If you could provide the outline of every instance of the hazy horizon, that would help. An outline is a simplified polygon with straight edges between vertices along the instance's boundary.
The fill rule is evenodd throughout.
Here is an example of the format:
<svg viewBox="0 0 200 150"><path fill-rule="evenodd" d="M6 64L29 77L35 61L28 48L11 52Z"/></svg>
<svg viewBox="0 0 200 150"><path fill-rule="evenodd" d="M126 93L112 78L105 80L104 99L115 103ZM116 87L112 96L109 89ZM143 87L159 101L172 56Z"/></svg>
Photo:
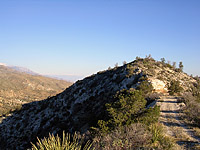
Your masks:
<svg viewBox="0 0 200 150"><path fill-rule="evenodd" d="M177 66L181 60L184 66L184 71L189 74L200 75L200 70L198 65L200 64L200 27L199 29L200 21L200 1L194 0L189 1L183 0L172 1L144 0L109 0L111 1L99 0L95 1L89 0L82 1L78 0L71 1L55 0L20 0L16 1L12 0L2 0L0 3L0 63L4 63L10 65L25 67L35 72L42 74L68 75L72 74L78 76L87 76L114 66L117 62L121 66L123 61L130 62L134 60L136 56L143 57L150 54L157 60L164 57L166 61L177 62Z"/></svg>

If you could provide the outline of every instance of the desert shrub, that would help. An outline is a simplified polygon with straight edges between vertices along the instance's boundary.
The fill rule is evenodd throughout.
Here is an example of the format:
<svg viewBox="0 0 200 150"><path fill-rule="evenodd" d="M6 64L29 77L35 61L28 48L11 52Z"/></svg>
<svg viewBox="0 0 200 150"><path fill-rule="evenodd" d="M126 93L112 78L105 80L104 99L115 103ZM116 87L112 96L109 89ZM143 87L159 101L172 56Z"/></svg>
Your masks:
<svg viewBox="0 0 200 150"><path fill-rule="evenodd" d="M137 115L141 112L142 112L145 107L146 103L146 101L141 91L136 90L132 89L134 90L123 90L117 93L116 95L117 101L111 104L106 104L106 107L110 118L108 121L100 120L98 122L101 132L106 133L107 133L113 130L117 127L123 126L127 124L129 124L134 121Z"/></svg>
<svg viewBox="0 0 200 150"><path fill-rule="evenodd" d="M149 93L146 98L148 100L154 100L158 99L163 95L160 93L155 92L153 93Z"/></svg>
<svg viewBox="0 0 200 150"><path fill-rule="evenodd" d="M183 71L179 68L176 68L175 71L176 72L180 72Z"/></svg>
<svg viewBox="0 0 200 150"><path fill-rule="evenodd" d="M170 150L174 149L174 143L175 143L170 137L164 136L163 137L163 133L162 136L159 138L158 143L159 141L159 146L156 147L159 147L164 150Z"/></svg>
<svg viewBox="0 0 200 150"><path fill-rule="evenodd" d="M126 68L128 73L127 73L126 77L131 77L134 73L137 68L137 66L133 64L127 64L127 68Z"/></svg>
<svg viewBox="0 0 200 150"><path fill-rule="evenodd" d="M174 95L175 93L179 93L184 89L180 86L180 82L175 80L172 80L170 83L170 87L169 85L168 90L170 95Z"/></svg>
<svg viewBox="0 0 200 150"><path fill-rule="evenodd" d="M115 102L110 104L106 104L106 106L108 114L109 119L107 120L99 120L98 123L100 133L106 134L118 127L121 127L125 125L129 125L133 123L140 122L149 125L149 124L157 122L159 117L160 109L157 105L153 108L145 109L147 100L146 102L143 92L140 90L131 89L129 90L122 90L116 94L116 98L119 99Z"/></svg>
<svg viewBox="0 0 200 150"><path fill-rule="evenodd" d="M94 139L94 145L93 145L95 149L101 149L105 150L116 149L118 150L123 149L133 149L139 147L144 147L151 143L151 134L144 125L139 123L135 123L128 126L124 126L120 128L116 128L115 130L108 134L104 136L96 136Z"/></svg>
<svg viewBox="0 0 200 150"><path fill-rule="evenodd" d="M171 64L167 63L166 62L165 66L171 69L173 69L173 66Z"/></svg>
<svg viewBox="0 0 200 150"><path fill-rule="evenodd" d="M197 77L193 78L196 80L196 83L193 83L193 86L191 88L192 95L198 99L196 99L200 104L200 79Z"/></svg>
<svg viewBox="0 0 200 150"><path fill-rule="evenodd" d="M161 94L159 93L153 92L155 93L148 93L145 98L147 101L147 105L148 105L154 101L160 98Z"/></svg>
<svg viewBox="0 0 200 150"><path fill-rule="evenodd" d="M137 121L144 124L149 125L153 124L154 123L158 122L158 121L160 114L160 108L159 106L155 106L154 108L145 109L145 110L139 117L138 115Z"/></svg>
<svg viewBox="0 0 200 150"><path fill-rule="evenodd" d="M68 133L65 135L64 131L63 134L62 140L58 135L56 136L49 134L49 137L41 140L38 137L38 141L36 145L32 143L32 150L83 150L90 150L92 145L89 141L84 145L83 142L84 139L82 138L76 133L72 136Z"/></svg>
<svg viewBox="0 0 200 150"><path fill-rule="evenodd" d="M146 81L143 81L139 84L141 85L138 85L136 89L141 91L144 96L148 95L147 94L152 92L153 91L153 87L151 83L149 81L145 80Z"/></svg>
<svg viewBox="0 0 200 150"><path fill-rule="evenodd" d="M190 119L192 123L195 124L200 127L200 104L197 99L199 99L191 94L193 93L184 93L183 98L186 105L186 107L185 111L189 119L189 121Z"/></svg>

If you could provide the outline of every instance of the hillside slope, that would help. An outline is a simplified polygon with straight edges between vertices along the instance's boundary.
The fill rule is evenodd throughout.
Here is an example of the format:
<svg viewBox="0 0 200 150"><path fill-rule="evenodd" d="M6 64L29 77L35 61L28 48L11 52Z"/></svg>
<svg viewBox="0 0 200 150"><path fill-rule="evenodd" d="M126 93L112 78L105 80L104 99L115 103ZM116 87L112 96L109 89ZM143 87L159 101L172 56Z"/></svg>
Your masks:
<svg viewBox="0 0 200 150"><path fill-rule="evenodd" d="M25 149L30 147L30 141L35 142L37 137L42 138L46 136L50 133L57 134L55 133L60 133L64 130L68 132L80 131L81 133L85 133L90 127L96 125L97 120L104 118L106 112L105 109L105 104L116 101L114 96L119 90L125 89L136 88L146 78L153 84L155 91L165 93L167 93L166 85L170 83L170 80L179 80L184 91L189 90L195 81L193 78L182 72L177 72L170 66L156 61L151 58L146 58L144 59L138 59L128 64L108 70L100 72L75 83L60 94L42 101L33 102L28 104L24 104L21 110L15 112L10 116L3 120L3 121L0 125L0 148L15 149Z"/></svg>
<svg viewBox="0 0 200 150"><path fill-rule="evenodd" d="M59 93L68 87L71 83L62 80L58 80L41 76L39 75L33 75L21 72L6 66L2 65L0 65L0 114L4 113L9 110L21 105L22 104L27 103L32 101L41 100L47 98L47 97L55 95Z"/></svg>

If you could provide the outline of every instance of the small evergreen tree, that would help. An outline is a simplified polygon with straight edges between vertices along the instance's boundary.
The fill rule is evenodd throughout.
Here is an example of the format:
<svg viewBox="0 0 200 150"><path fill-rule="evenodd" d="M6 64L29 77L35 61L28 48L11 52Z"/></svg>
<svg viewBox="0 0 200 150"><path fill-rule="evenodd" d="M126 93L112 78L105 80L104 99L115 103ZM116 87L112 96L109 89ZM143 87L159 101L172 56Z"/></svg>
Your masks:
<svg viewBox="0 0 200 150"><path fill-rule="evenodd" d="M141 91L143 95L144 96L148 95L147 94L152 92L153 91L153 87L151 83L144 79L146 81L142 81L140 85L138 85L136 89Z"/></svg>
<svg viewBox="0 0 200 150"><path fill-rule="evenodd" d="M165 63L165 58L161 58L161 61L164 65Z"/></svg>
<svg viewBox="0 0 200 150"><path fill-rule="evenodd" d="M170 86L168 87L169 93L170 95L174 95L175 93L179 93L184 89L180 86L180 82L175 80L173 80L170 82Z"/></svg>
<svg viewBox="0 0 200 150"><path fill-rule="evenodd" d="M141 91L137 90L126 90L124 89L116 94L116 98L119 100L115 102L110 104L106 104L107 110L110 118L108 121L100 120L99 119L98 124L100 128L101 133L105 133L104 134L108 133L118 127L122 127L122 126L131 124L132 122L136 121L135 119L137 118L137 114L143 111L145 107L146 103L146 101Z"/></svg>
<svg viewBox="0 0 200 150"><path fill-rule="evenodd" d="M179 68L182 73L183 70L183 63L181 62L179 62Z"/></svg>

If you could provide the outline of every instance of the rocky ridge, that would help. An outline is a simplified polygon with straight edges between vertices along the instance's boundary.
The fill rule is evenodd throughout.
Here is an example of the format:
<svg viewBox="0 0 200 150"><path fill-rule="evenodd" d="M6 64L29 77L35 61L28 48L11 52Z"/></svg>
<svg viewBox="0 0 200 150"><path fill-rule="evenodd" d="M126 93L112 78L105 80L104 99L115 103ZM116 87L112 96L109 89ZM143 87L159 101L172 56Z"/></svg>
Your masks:
<svg viewBox="0 0 200 150"><path fill-rule="evenodd" d="M96 74L77 82L58 95L49 98L42 101L38 101L23 105L22 109L13 113L12 115L3 120L3 121L0 125L0 149L26 149L31 147L30 142L35 142L37 137L42 138L51 133L55 134L60 133L64 130L72 133L79 130L81 133L85 133L90 127L95 125L99 119L103 119L106 113L105 108L106 103L114 102L117 99L113 98L117 91L124 89L136 88L143 80L143 78L147 78L151 82L156 92L162 92L166 93L167 91L166 85L169 84L172 79L180 81L184 90L190 90L190 88L196 80L182 72L177 72L172 68L154 60L151 58L146 58L144 59L138 59L128 64L104 71L99 72Z"/></svg>

